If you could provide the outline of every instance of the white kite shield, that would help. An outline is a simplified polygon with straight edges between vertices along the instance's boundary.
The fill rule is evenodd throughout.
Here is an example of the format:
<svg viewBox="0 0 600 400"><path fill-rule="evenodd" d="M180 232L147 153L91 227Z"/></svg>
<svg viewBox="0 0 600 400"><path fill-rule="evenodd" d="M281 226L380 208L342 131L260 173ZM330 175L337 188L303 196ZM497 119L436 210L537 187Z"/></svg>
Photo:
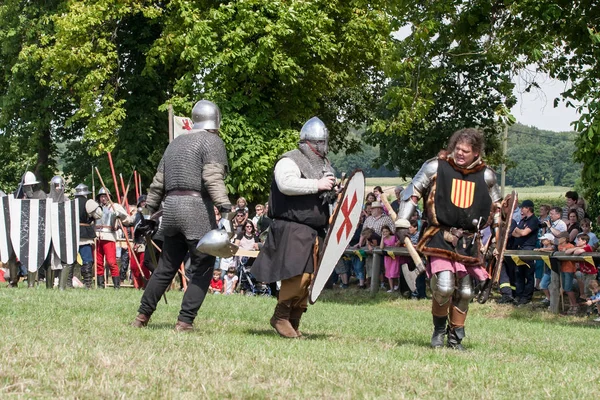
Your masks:
<svg viewBox="0 0 600 400"><path fill-rule="evenodd" d="M51 228L52 246L63 264L73 264L77 259L80 235L79 218L79 213L78 198L70 201L54 203L51 204Z"/></svg>
<svg viewBox="0 0 600 400"><path fill-rule="evenodd" d="M326 283L331 275L337 263L344 252L353 236L359 222L365 195L365 178L362 170L356 170L348 180L344 187L342 194L338 201L330 226L324 241L323 250L315 275L310 288L309 300L310 304L314 304L317 300Z"/></svg>
<svg viewBox="0 0 600 400"><path fill-rule="evenodd" d="M51 219L50 215L52 199L46 199L42 200L36 199L12 199L10 202L10 236L16 256L23 265L26 266L29 272L36 272L43 263L49 251L51 240L50 223Z"/></svg>
<svg viewBox="0 0 600 400"><path fill-rule="evenodd" d="M14 253L10 236L10 202L14 196L11 194L9 195L0 197L0 261L3 263L7 263L12 255Z"/></svg>

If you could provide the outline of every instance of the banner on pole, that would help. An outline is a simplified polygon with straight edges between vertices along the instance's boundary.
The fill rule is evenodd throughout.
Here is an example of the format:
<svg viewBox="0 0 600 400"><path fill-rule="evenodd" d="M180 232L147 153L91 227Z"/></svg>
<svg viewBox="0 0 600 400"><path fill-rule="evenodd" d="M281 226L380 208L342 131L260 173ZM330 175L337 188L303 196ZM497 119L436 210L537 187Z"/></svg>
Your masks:
<svg viewBox="0 0 600 400"><path fill-rule="evenodd" d="M176 138L181 135L183 134L190 133L188 132L192 130L193 123L191 119L186 117L173 116L174 120L173 122L174 128L174 138Z"/></svg>

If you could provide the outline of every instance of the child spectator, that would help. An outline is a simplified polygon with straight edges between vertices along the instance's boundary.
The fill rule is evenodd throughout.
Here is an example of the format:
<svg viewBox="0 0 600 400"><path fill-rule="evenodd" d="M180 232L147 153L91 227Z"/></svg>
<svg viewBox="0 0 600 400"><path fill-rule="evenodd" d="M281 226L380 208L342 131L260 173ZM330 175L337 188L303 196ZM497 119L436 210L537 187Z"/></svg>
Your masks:
<svg viewBox="0 0 600 400"><path fill-rule="evenodd" d="M541 289L545 295L545 297L540 303L545 306L550 306L550 297L549 286L551 279L551 271L549 267L545 265L544 260L539 260L544 264L543 275L539 285ZM554 237L552 234L547 233L540 238L541 244L542 247L534 249L536 251L546 252L551 253L555 251L554 244L553 245Z"/></svg>
<svg viewBox="0 0 600 400"><path fill-rule="evenodd" d="M214 270L213 273L213 277L210 283L209 288L209 293L214 294L221 294L223 291L223 282L221 279L221 274L220 270Z"/></svg>
<svg viewBox="0 0 600 400"><path fill-rule="evenodd" d="M375 233L373 229L369 228L364 228L361 233L361 241L366 244L367 247L369 251L372 251L374 246L376 246L380 243L381 237L381 236Z"/></svg>
<svg viewBox="0 0 600 400"><path fill-rule="evenodd" d="M597 280L591 280L588 285L588 287L593 295L591 297L587 299L586 304L587 306L591 306L595 303L597 308L598 317L594 319L594 322L600 322L600 287Z"/></svg>
<svg viewBox="0 0 600 400"><path fill-rule="evenodd" d="M592 225L591 227L591 222L589 218L585 218L580 222L580 226L582 231L579 235L585 234L589 236L589 240L588 243L595 252L597 248L599 241L596 235L592 232L591 231Z"/></svg>
<svg viewBox="0 0 600 400"><path fill-rule="evenodd" d="M378 201L376 196L373 192L369 192L366 196L365 199L365 204L367 203L371 203L377 201Z"/></svg>
<svg viewBox="0 0 600 400"><path fill-rule="evenodd" d="M581 299L586 299L590 293L586 293L585 289L589 287L589 282L596 279L596 277L598 270L594 265L585 261L583 262L579 262L579 272L576 274L579 287L579 295ZM593 252L592 248L589 244L589 236L585 234L581 234L576 239L576 247L572 249L567 250L565 254L570 254L579 255L585 253Z"/></svg>
<svg viewBox="0 0 600 400"><path fill-rule="evenodd" d="M410 295L414 299L426 299L426 274L423 273L418 276L415 283L417 289ZM416 246L419 240L420 236L419 228L419 224L418 224L420 220L416 220L411 218L410 222L409 220L410 225L408 229L408 234L412 244ZM412 259L409 260L412 262Z"/></svg>
<svg viewBox="0 0 600 400"><path fill-rule="evenodd" d="M561 280L563 288L563 291L567 293L570 303L570 307L567 313L569 315L576 315L578 311L577 301L573 289L573 283L576 267L572 261L561 261ZM575 246L571 243L569 243L569 233L565 231L560 233L558 236L558 251L565 252L569 249L573 249Z"/></svg>
<svg viewBox="0 0 600 400"><path fill-rule="evenodd" d="M248 205L246 200L244 197L240 197L239 199L238 197L236 204L235 211L239 210L243 210L246 215L248 214L249 210L247 206Z"/></svg>
<svg viewBox="0 0 600 400"><path fill-rule="evenodd" d="M237 272L236 268L233 266L228 268L226 276L224 278L224 294L227 295L232 294L234 293L237 286L238 280Z"/></svg>
<svg viewBox="0 0 600 400"><path fill-rule="evenodd" d="M385 255L384 258L385 275L388 280L389 284L389 288L388 293L391 293L399 287L394 283L398 281L400 274L400 257L393 255ZM398 247L399 243L396 238L392 233L388 226L382 226L382 234L380 247L383 249L386 247Z"/></svg>

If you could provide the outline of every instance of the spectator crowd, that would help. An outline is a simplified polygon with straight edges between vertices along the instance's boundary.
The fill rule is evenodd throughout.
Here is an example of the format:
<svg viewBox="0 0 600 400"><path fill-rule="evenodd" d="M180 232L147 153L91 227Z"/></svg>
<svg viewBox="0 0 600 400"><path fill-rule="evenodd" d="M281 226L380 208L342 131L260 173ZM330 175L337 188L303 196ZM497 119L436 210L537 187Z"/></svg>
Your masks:
<svg viewBox="0 0 600 400"><path fill-rule="evenodd" d="M366 194L358 226L348 248L337 264L327 287L345 290L354 284L359 289L365 289L371 285L372 249L379 248L383 250L377 283L390 294L397 293L405 298L426 299L428 282L425 273L418 277L415 291L410 291L402 274L403 267L411 267L413 260L407 257L394 254L394 249L403 247L406 236L415 246L426 219L418 207L406 226L397 226L393 218L398 210L403 187L398 185L394 190L395 198L390 204L381 186L375 186L372 191ZM592 221L586 210L586 202L574 191L568 191L565 196L566 206L559 207L543 203L536 208L531 200L522 200L512 215L507 250L532 250L546 255L559 251L567 254L580 255L597 251L599 243L598 237L592 231ZM256 281L251 272L254 257L260 249L265 235L271 223L268 213L268 204L256 204L251 216L248 202L241 196L229 216L233 234L232 241L245 253L231 258L217 259L213 276L209 289L210 293L229 295L234 293L276 295L277 286ZM535 292L539 292L539 306L547 306L551 303L549 287L552 265L547 258L528 262L506 256L498 288L499 294L497 303L520 306L532 303ZM565 294L566 313L570 315L580 315L596 313L600 303L597 262L591 257L582 262L556 261L555 269L560 271L561 293ZM116 247L122 281L130 279L135 287L142 288L131 266L129 250ZM225 219L215 207L214 211L218 227L226 226ZM481 234L484 239L494 240L489 228ZM7 270L0 268L0 281ZM594 319L600 323L600 316ZM182 278L180 284L184 287Z"/></svg>

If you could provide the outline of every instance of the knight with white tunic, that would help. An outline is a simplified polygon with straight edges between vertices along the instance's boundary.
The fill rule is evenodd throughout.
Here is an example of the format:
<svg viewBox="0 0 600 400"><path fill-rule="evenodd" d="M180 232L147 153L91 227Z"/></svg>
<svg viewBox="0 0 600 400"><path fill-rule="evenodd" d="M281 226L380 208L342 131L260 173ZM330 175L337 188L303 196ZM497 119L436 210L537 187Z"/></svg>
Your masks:
<svg viewBox="0 0 600 400"><path fill-rule="evenodd" d="M105 259L109 266L114 288L119 290L120 286L120 273L116 257L116 245L117 237L116 233L120 226L118 223L118 219L126 226L132 225L135 217L128 215L124 207L116 203L110 203L108 196L111 194L105 188L101 188L97 194L96 198L102 209L102 217L95 221L95 227L97 238L96 256L97 268L97 284L99 288L104 288L105 283L104 274Z"/></svg>
<svg viewBox="0 0 600 400"><path fill-rule="evenodd" d="M331 191L335 182L333 170L326 156L328 149L328 131L324 123L315 116L305 123L300 132L300 142L298 148L287 153L276 163L269 198L269 216L273 221L264 245L252 268L252 272L259 281L270 283L281 280L281 286L277 304L270 324L282 337L297 338L302 336L298 329L302 315L307 310L308 290L314 271L315 251L318 247L317 242L324 239L330 216L330 204L323 196Z"/></svg>

